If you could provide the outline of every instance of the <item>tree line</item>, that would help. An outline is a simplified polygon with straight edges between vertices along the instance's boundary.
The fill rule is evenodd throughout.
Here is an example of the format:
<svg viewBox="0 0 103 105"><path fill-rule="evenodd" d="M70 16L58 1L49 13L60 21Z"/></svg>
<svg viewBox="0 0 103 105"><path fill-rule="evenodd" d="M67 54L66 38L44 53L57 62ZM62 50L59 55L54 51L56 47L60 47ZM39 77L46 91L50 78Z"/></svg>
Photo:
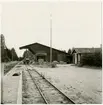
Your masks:
<svg viewBox="0 0 103 105"><path fill-rule="evenodd" d="M0 35L1 43L1 62L15 61L18 60L18 57L16 52L14 48L9 49L9 47L8 49L5 43L5 38L3 34Z"/></svg>

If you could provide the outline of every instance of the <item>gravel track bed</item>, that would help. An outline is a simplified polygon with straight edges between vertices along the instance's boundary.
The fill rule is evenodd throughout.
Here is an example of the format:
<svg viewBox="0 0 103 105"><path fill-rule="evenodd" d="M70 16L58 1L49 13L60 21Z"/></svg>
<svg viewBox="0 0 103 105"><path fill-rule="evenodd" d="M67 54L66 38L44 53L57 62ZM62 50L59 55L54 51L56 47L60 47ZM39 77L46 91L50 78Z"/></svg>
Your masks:
<svg viewBox="0 0 103 105"><path fill-rule="evenodd" d="M22 103L25 104L43 104L44 102L44 100L42 99L40 94L33 82L28 72L29 71L24 70L26 71L23 71L22 75L23 73L22 77L23 79L22 86L23 84L22 93Z"/></svg>

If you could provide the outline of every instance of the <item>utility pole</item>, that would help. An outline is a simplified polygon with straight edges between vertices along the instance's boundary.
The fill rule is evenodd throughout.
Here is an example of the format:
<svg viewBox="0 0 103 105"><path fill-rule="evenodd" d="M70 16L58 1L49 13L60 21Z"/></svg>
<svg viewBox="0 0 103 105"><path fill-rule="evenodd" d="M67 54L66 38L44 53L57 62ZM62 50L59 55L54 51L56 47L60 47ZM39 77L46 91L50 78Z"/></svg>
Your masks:
<svg viewBox="0 0 103 105"><path fill-rule="evenodd" d="M102 0L101 3L101 49L102 47L102 33L103 35L102 31L103 27L102 26L103 23L102 18Z"/></svg>
<svg viewBox="0 0 103 105"><path fill-rule="evenodd" d="M52 14L50 14L50 65L52 62Z"/></svg>

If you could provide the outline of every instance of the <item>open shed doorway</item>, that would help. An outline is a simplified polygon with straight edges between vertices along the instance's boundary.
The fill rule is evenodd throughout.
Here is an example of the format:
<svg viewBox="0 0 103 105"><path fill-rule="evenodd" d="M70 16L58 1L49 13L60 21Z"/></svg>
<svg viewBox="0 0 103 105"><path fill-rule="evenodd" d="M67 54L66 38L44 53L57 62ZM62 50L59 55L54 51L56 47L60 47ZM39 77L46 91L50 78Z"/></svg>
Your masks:
<svg viewBox="0 0 103 105"><path fill-rule="evenodd" d="M39 59L43 59L41 60L46 61L46 56L41 56L43 55L39 56L41 55L37 56L37 61L39 61Z"/></svg>

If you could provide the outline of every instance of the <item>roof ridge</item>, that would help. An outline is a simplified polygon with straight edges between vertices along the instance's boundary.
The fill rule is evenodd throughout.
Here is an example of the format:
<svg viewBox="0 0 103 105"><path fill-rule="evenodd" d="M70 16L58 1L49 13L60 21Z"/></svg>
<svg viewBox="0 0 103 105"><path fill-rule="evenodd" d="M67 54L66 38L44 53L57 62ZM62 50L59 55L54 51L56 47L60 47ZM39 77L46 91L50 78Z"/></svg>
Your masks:
<svg viewBox="0 0 103 105"><path fill-rule="evenodd" d="M20 47L21 50L23 47L27 48L25 47L30 46L34 44L37 44L50 48L50 46L47 46L47 45L36 42L31 44L30 44ZM52 47L52 49L62 52L67 54L67 53L63 51Z"/></svg>

